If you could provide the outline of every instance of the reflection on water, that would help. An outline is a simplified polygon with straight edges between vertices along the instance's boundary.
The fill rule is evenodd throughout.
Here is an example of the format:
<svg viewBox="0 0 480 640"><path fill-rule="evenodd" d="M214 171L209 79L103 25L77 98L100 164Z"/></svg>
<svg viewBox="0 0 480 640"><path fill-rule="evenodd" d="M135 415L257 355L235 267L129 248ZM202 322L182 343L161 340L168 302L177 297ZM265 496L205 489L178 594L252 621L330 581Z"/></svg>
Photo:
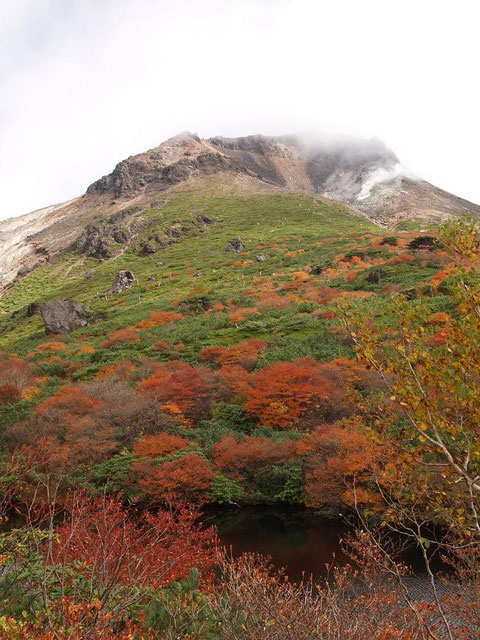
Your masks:
<svg viewBox="0 0 480 640"><path fill-rule="evenodd" d="M301 577L302 573L316 577L326 574L326 565L331 563L335 553L335 563L342 565L349 561L340 549L340 540L349 530L342 521L324 519L306 510L283 506L258 506L260 507L218 509L208 512L208 519L216 524L221 543L232 548L233 555L237 556L245 552L254 552L270 556L276 567L285 567L288 575L294 579Z"/></svg>
<svg viewBox="0 0 480 640"><path fill-rule="evenodd" d="M341 551L341 539L354 530L341 519L326 519L306 509L292 507L287 505L234 508L230 507L210 509L206 511L206 520L216 525L221 543L232 550L233 556L238 556L245 552L254 552L271 557L273 564L277 567L284 567L291 578L298 579L304 574L316 579L327 574L326 566L335 559L335 565L342 566L352 561ZM402 561L412 568L418 579L426 573L420 549L413 546L409 550L402 553ZM438 557L432 561L432 568L436 571L445 569Z"/></svg>

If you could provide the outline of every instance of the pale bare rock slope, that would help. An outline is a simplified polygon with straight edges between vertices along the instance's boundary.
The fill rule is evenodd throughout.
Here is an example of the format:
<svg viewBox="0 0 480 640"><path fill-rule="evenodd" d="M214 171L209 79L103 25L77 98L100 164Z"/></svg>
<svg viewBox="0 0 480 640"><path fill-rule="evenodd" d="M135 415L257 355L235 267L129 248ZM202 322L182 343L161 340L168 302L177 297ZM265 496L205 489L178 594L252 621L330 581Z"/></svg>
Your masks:
<svg viewBox="0 0 480 640"><path fill-rule="evenodd" d="M343 203L356 212L384 226L394 227L407 220L417 220L428 224L457 215L469 214L480 217L480 207L446 192L405 172L394 153L378 140L337 139L292 136L270 137L257 135L240 138L217 137L204 140L194 134L184 133L170 139L153 149L120 162L110 174L101 178L89 186L85 194L68 202L39 210L20 217L0 222L0 292L29 272L71 246L82 246L107 230L127 245L129 239L142 228L142 212L155 202L155 198L184 187L202 189L202 184L215 182L220 190L226 184L248 192L290 191L318 194ZM108 260L108 251L100 257Z"/></svg>

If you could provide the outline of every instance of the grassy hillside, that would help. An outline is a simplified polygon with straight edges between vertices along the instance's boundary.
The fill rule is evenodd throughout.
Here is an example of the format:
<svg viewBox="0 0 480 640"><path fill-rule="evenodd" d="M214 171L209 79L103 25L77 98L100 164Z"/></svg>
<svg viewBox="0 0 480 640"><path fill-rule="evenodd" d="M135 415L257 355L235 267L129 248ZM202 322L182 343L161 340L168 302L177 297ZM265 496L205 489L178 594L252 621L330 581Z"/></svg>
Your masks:
<svg viewBox="0 0 480 640"><path fill-rule="evenodd" d="M120 257L103 262L71 250L24 278L0 300L0 348L4 353L4 385L13 357L27 367L32 377L18 386L20 392L0 406L0 422L5 433L4 449L32 445L45 432L65 451L67 481L96 489L117 473L115 487L140 500L171 488L182 494L181 482L159 483L156 489L145 488L145 478L164 471L178 474L183 460L198 471L190 486L198 477L203 499L304 502L322 507L322 499L314 499L308 487L319 464L317 448L313 461L311 435L322 424L337 425L341 430L357 411L346 390L364 393L369 388L368 375L354 364L352 343L338 317L337 303L345 300L356 306L359 314L381 314L392 296L400 292L425 301L433 311L451 311L449 299L431 281L447 268L450 260L439 248L417 240L423 236L415 231L392 233L319 198L296 195L203 195L180 191L148 211L146 228ZM69 335L46 338L39 312L28 318L27 305L63 297L83 301L96 320L90 325ZM117 422L105 407L134 404L133 398L146 398L162 413L146 425L137 414L125 418L138 423L119 433ZM292 396L278 412L278 399L273 398L267 408L255 403L254 392L280 374L286 391L291 386ZM131 269L138 282L121 294L106 294L118 270ZM239 468L225 460L226 452L238 446L233 461L259 445L276 449L252 454L254 460ZM142 443L150 438L165 439L165 433L181 439L170 448L145 452ZM300 408L295 406L295 375L313 390ZM62 401L64 390L91 400L91 411ZM284 441L307 442L305 449L285 449ZM230 242L240 240L245 248L237 253L226 250ZM93 423L79 434L78 426L88 413ZM143 256L146 242L159 250ZM293 363L298 369L274 367L280 363ZM96 402L104 408L100 420ZM141 471L139 461L151 466Z"/></svg>

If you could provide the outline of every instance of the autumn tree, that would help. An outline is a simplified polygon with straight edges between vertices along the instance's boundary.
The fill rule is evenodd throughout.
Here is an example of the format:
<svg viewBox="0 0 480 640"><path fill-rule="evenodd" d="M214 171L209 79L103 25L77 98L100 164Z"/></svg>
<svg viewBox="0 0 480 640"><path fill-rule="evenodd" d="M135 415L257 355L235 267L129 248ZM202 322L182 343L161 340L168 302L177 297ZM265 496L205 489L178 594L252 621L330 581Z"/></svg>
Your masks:
<svg viewBox="0 0 480 640"><path fill-rule="evenodd" d="M247 413L257 418L261 424L270 428L278 428L282 429L291 428L305 412L318 409L323 401L324 403L333 389L322 374L317 362L309 358L304 358L291 362L279 362L263 368L253 375L251 388L247 392L247 399L244 406Z"/></svg>
<svg viewBox="0 0 480 640"><path fill-rule="evenodd" d="M34 378L33 373L29 364L20 358L16 357L4 357L0 359L0 386L5 385L12 385L16 387L20 387L30 385L33 381Z"/></svg>
<svg viewBox="0 0 480 640"><path fill-rule="evenodd" d="M155 464L144 460L140 460L134 464L133 473L140 490L150 501L164 503L181 500L188 503L197 504L208 500L208 491L215 474L210 465L204 457L195 453L188 453L180 457Z"/></svg>
<svg viewBox="0 0 480 640"><path fill-rule="evenodd" d="M0 586L11 583L17 601L3 597L4 612L13 612L21 605L24 611L22 622L30 622L32 633L35 629L35 621L42 620L43 629L52 633L45 638L66 637L86 639L118 637L111 632L127 628L140 630L139 607L148 605L153 595L173 581L185 578L193 567L197 570L202 583L210 583L216 556L216 539L213 529L199 526L197 510L180 506L174 511L158 510L154 513L128 511L117 498L104 496L92 498L81 492L70 493L60 509L54 498L43 505L32 505L26 511L26 525L21 531L3 532L0 536L0 547L4 571ZM22 625L17 625L18 634L6 637L30 638L43 637L34 635L21 635ZM53 631L66 625L70 625L67 635L54 635ZM149 634L139 635L133 637L153 637Z"/></svg>
<svg viewBox="0 0 480 640"><path fill-rule="evenodd" d="M381 502L380 497L371 482L372 470L376 457L376 449L372 442L362 431L361 427L351 420L343 423L319 425L306 438L304 444L309 453L306 460L305 487L307 503L310 507L329 509L336 513L346 507L353 507L357 502L378 509ZM355 482L355 492L351 487Z"/></svg>
<svg viewBox="0 0 480 640"><path fill-rule="evenodd" d="M267 438L249 436L239 439L233 435L227 435L214 447L213 458L216 468L235 479L244 481L251 486L255 472L269 465L280 464L299 455L303 450L300 444L292 440L277 441Z"/></svg>
<svg viewBox="0 0 480 640"><path fill-rule="evenodd" d="M217 362L223 365L234 365L242 367L250 372L254 367L259 354L268 347L268 343L264 341L255 339L248 339L228 347L222 347L218 346L202 349L199 354L205 362Z"/></svg>
<svg viewBox="0 0 480 640"><path fill-rule="evenodd" d="M427 301L397 298L378 323L363 322L352 312L346 313L346 321L356 342L359 357L384 378L386 393L376 394L366 406L369 417L367 425L380 454L375 474L377 487L384 504L383 525L416 542L423 555L442 631L430 636L453 639L476 636L462 634L461 613L452 615L438 591L438 583L430 565L430 552L440 552L454 567L451 584L459 583L466 578L457 572L462 556L477 557L480 549L480 372L480 231L477 223L457 222L445 226L440 237L456 263L457 276L451 279L449 293L455 308L455 314L432 315ZM360 509L361 523L379 550L379 536ZM473 629L480 624L480 616L465 606L469 618L467 626ZM470 583L479 581L478 566L471 565ZM444 330L439 338L439 323ZM444 530L447 535L435 535Z"/></svg>
<svg viewBox="0 0 480 640"><path fill-rule="evenodd" d="M187 417L194 420L207 419L210 414L211 405L215 395L215 379L212 371L206 367L195 367L183 361L172 361L160 365L152 375L141 382L139 386L139 394L154 397L162 404L175 403Z"/></svg>

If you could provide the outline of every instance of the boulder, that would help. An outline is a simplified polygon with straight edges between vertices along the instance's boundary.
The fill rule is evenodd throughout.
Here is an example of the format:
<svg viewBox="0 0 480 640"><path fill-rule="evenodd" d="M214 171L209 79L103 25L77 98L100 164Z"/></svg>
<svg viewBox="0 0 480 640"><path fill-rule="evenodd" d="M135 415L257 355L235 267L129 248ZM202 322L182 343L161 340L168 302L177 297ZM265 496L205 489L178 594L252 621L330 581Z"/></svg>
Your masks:
<svg viewBox="0 0 480 640"><path fill-rule="evenodd" d="M213 220L207 216L203 214L199 214L198 216L197 214L197 222L200 224L207 225L211 225L213 222Z"/></svg>
<svg viewBox="0 0 480 640"><path fill-rule="evenodd" d="M269 255L262 253L256 255L256 260L257 262L261 262L265 261L269 259Z"/></svg>
<svg viewBox="0 0 480 640"><path fill-rule="evenodd" d="M246 249L245 248L244 244L238 239L230 242L227 246L227 251L238 253L242 252Z"/></svg>
<svg viewBox="0 0 480 640"><path fill-rule="evenodd" d="M134 273L129 270L121 270L116 276L111 286L108 291L110 293L119 293L125 290L130 288L135 281Z"/></svg>
<svg viewBox="0 0 480 640"><path fill-rule="evenodd" d="M74 300L64 299L65 300L50 301L40 305L40 311L45 327L46 334L66 334L88 325L91 320L91 314L88 313L82 303Z"/></svg>
<svg viewBox="0 0 480 640"><path fill-rule="evenodd" d="M377 268L370 271L366 279L368 283L378 284L385 276L385 271L382 270Z"/></svg>
<svg viewBox="0 0 480 640"><path fill-rule="evenodd" d="M151 255L157 252L157 247L155 247L151 242L147 242L143 244L142 244L139 255L144 256Z"/></svg>

